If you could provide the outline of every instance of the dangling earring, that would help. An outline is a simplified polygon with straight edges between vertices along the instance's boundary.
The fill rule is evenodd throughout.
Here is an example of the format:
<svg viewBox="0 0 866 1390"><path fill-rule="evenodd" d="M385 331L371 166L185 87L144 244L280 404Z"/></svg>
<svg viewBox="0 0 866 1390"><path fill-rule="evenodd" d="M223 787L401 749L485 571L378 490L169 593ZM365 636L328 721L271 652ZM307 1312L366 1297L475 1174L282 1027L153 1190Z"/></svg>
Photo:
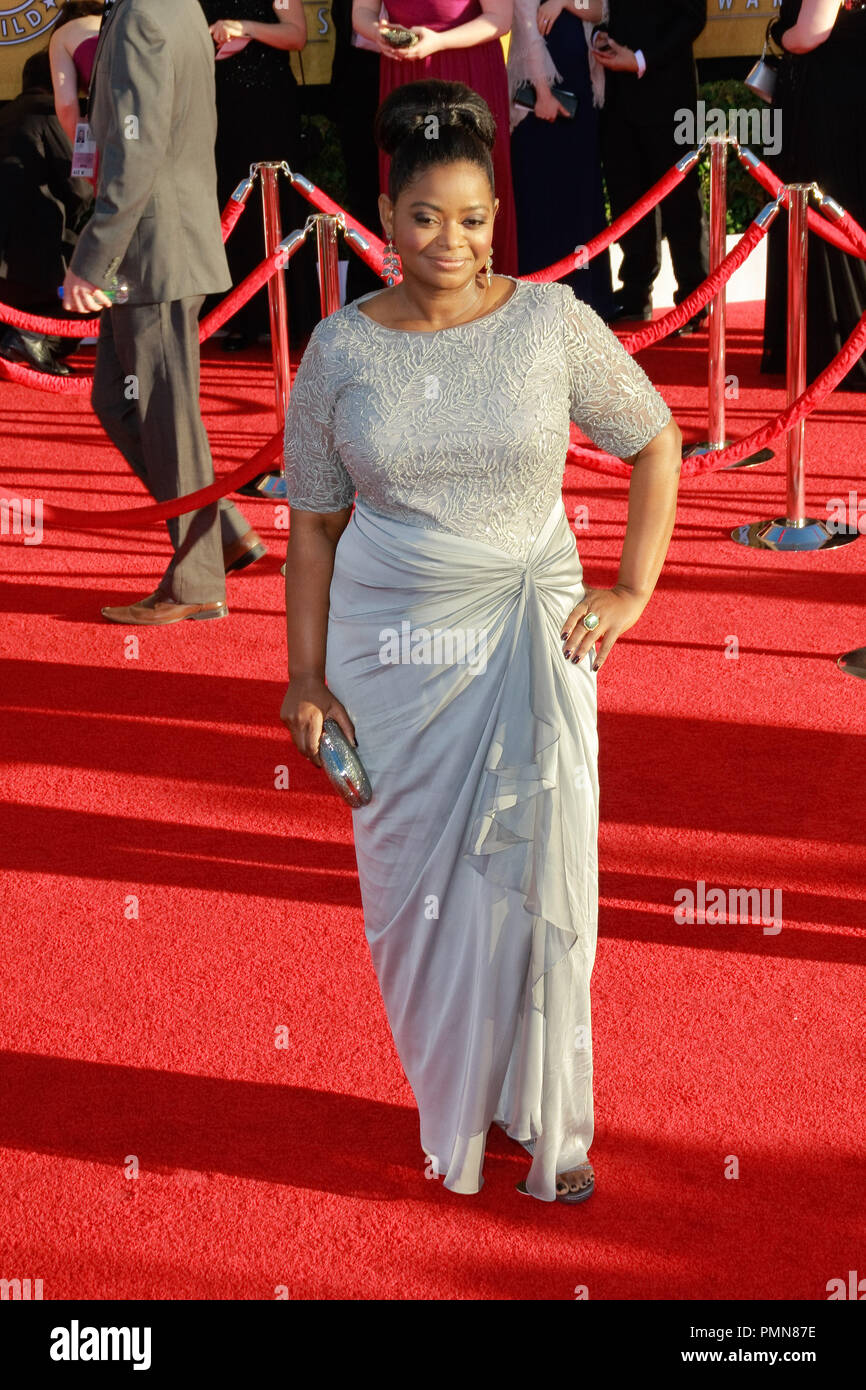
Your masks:
<svg viewBox="0 0 866 1390"><path fill-rule="evenodd" d="M391 288L395 283L395 278L397 274L401 274L401 266L399 254L397 252L392 239L390 236L383 257L383 269L386 275L386 284Z"/></svg>
<svg viewBox="0 0 866 1390"><path fill-rule="evenodd" d="M488 254L485 266L487 285L490 288L492 277L492 250Z"/></svg>

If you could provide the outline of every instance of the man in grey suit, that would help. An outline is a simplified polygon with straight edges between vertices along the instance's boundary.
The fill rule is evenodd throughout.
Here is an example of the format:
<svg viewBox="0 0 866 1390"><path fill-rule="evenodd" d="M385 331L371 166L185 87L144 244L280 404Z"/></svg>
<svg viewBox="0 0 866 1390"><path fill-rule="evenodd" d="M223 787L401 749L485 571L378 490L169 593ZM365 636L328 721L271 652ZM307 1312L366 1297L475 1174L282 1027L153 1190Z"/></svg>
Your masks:
<svg viewBox="0 0 866 1390"><path fill-rule="evenodd" d="M98 152L97 193L93 215L81 234L64 283L64 304L71 311L93 313L103 307L91 403L104 429L157 501L169 500L207 486L214 478L210 449L200 414L198 316L206 294L228 290L231 281L221 235L214 154L216 123L213 45L199 0L115 0L103 21L92 79L89 117ZM154 594L125 607L102 608L103 615L113 623L152 625L226 616L225 573L249 565L266 551L235 505L225 500L167 522L175 553ZM125 280L129 299L113 306L105 291Z"/></svg>

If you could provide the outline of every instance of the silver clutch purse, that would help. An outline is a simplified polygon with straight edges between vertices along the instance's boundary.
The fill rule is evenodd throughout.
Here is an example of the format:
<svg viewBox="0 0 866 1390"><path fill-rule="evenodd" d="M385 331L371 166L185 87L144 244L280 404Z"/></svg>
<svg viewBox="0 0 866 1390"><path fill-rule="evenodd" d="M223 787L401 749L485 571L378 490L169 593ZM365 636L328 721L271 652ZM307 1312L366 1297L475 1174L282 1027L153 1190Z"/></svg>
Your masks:
<svg viewBox="0 0 866 1390"><path fill-rule="evenodd" d="M325 772L334 786L346 802L354 808L368 804L372 798L372 790L370 780L357 751L334 719L329 718L324 721L319 747L319 752Z"/></svg>

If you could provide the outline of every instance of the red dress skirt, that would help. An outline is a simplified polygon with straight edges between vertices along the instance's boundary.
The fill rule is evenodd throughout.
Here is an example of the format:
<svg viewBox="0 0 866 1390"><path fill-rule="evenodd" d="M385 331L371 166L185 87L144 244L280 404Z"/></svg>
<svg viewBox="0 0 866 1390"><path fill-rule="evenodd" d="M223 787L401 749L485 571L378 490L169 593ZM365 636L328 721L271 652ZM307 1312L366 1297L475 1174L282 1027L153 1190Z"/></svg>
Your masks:
<svg viewBox="0 0 866 1390"><path fill-rule="evenodd" d="M484 98L491 110L497 130L492 156L496 195L499 201L492 247L494 272L516 276L518 272L516 218L512 186L510 151L510 105L504 55L499 38L472 47L447 50L417 61L391 60L384 56L380 59L380 100L384 99L392 90L409 82L432 78L463 82ZM457 27L484 14L477 0L385 0L389 20L407 27L423 26L440 32ZM386 192L390 159L379 152L380 191Z"/></svg>

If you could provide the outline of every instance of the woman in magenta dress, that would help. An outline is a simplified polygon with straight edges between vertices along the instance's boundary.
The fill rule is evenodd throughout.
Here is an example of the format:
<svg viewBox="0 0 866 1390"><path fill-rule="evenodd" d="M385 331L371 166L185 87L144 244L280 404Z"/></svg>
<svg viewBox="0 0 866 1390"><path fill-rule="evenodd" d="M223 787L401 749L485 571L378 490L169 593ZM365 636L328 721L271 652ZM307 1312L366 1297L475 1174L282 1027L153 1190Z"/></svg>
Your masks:
<svg viewBox="0 0 866 1390"><path fill-rule="evenodd" d="M54 26L49 43L49 52L56 113L63 129L70 141L74 143L76 124L81 116L79 97L88 92L97 45L102 13L101 0L67 0Z"/></svg>
<svg viewBox="0 0 866 1390"><path fill-rule="evenodd" d="M492 249L494 271L515 276L518 272L516 218L512 186L510 151L510 103L504 56L500 38L511 29L513 0L385 0L387 21L380 25L377 0L353 0L353 25L356 32L376 45L382 56L380 67L380 100L405 83L434 77L462 82L484 97L494 117L498 133L492 155L497 193L499 200ZM420 41L410 48L395 49L381 38L381 31L387 22L414 30ZM387 192L388 158L380 154L380 189Z"/></svg>

